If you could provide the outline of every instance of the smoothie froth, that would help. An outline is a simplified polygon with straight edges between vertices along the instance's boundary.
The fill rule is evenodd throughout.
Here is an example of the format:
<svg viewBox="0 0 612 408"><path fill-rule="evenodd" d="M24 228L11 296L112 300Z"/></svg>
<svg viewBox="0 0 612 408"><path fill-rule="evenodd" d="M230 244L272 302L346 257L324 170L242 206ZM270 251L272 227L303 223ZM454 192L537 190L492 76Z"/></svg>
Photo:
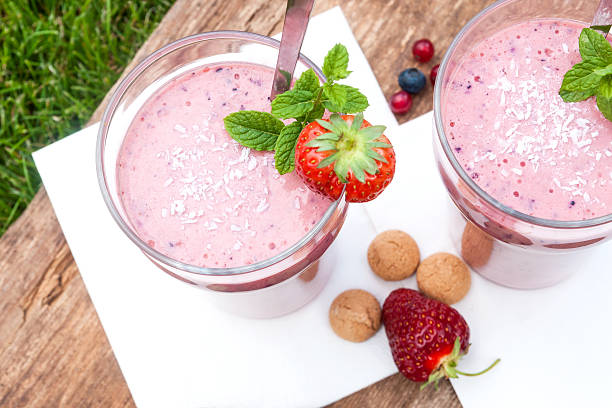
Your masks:
<svg viewBox="0 0 612 408"><path fill-rule="evenodd" d="M564 74L575 64L581 61L578 49L578 40L583 24L567 20L533 20L514 25L492 35L476 46L455 71L445 87L445 103L442 108L445 130L454 155L468 175L487 193L504 204L525 214L552 220L584 220L612 213L612 122L607 121L597 109L594 98L578 103L565 103L558 94Z"/></svg>

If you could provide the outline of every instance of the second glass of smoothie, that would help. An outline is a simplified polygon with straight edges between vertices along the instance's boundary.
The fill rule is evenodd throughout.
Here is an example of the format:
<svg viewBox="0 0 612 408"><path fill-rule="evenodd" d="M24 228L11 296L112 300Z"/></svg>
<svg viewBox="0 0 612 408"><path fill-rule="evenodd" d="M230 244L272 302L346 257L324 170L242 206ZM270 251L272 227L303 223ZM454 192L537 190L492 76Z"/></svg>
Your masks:
<svg viewBox="0 0 612 408"><path fill-rule="evenodd" d="M459 211L452 226L453 239L465 260L482 275L500 284L520 288L536 288L555 284L580 268L591 247L609 237L612 226L612 125L597 109L594 98L578 103L565 103L558 94L565 72L581 60L578 48L579 34L593 15L596 5L577 8L573 2L558 0L538 2L526 0L508 0L495 3L471 20L452 43L441 65L434 95L434 144L440 172L452 200Z"/></svg>
<svg viewBox="0 0 612 408"><path fill-rule="evenodd" d="M321 257L336 236L345 218L347 206L343 198L332 201L309 190L296 173L280 176L275 168L273 153L254 151L235 142L224 129L223 118L233 112L244 110L270 111L270 92L279 42L267 37L241 32L213 32L185 38L156 51L130 73L117 89L104 116L98 139L98 165L101 188L109 209L123 231L158 266L178 279L211 290L222 307L232 312L253 317L270 317L285 314L305 304L321 290L333 268L333 257ZM295 73L311 68L323 79L322 72L302 55Z"/></svg>

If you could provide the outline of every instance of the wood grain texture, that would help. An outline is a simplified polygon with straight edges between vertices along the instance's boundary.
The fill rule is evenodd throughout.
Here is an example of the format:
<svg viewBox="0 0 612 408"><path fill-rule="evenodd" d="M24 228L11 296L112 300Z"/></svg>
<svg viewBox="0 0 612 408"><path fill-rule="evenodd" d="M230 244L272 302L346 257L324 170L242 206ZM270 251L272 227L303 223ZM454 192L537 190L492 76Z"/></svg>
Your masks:
<svg viewBox="0 0 612 408"><path fill-rule="evenodd" d="M134 403L114 357L63 236L45 190L41 189L26 211L0 240L0 406L5 407L133 407ZM355 35L365 53L387 98L398 90L396 77L400 70L416 65L428 74L431 67L439 62L444 50L464 23L492 0L433 0L422 2L403 0L317 0L313 14L317 14L340 3ZM281 30L284 7L284 0L178 0L149 39L138 52L128 70L150 52L171 41L190 34L218 29L234 29L251 31L268 35ZM418 387L396 374L331 405L335 408L350 407L461 407L449 383L444 382L436 393L432 388L419 393ZM435 43L437 51L433 60L426 64L414 63L410 50L412 42L422 37L428 37ZM412 111L399 120L404 121L431 110L432 88L427 86L426 91L416 98ZM92 117L91 122L99 121L106 99Z"/></svg>

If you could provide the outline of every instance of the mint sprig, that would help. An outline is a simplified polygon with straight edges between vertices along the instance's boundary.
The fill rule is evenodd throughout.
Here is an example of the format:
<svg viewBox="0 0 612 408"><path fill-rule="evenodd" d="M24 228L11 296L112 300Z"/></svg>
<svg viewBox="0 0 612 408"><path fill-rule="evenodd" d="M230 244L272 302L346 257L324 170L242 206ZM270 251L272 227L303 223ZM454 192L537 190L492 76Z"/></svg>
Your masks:
<svg viewBox="0 0 612 408"><path fill-rule="evenodd" d="M599 87L597 93L597 105L599 109L602 113L608 120L612 121L612 75L605 75L600 82Z"/></svg>
<svg viewBox="0 0 612 408"><path fill-rule="evenodd" d="M273 101L271 113L278 118L283 119L295 118L309 113L314 107L313 96L313 92L305 90L292 89L277 96Z"/></svg>
<svg viewBox="0 0 612 408"><path fill-rule="evenodd" d="M276 167L280 175L292 172L295 166L294 161L296 143L299 135L302 129L301 123L296 121L284 127L281 132L276 142L274 159Z"/></svg>
<svg viewBox="0 0 612 408"><path fill-rule="evenodd" d="M596 58L605 63L607 61L608 64L612 62L612 47L603 35L591 28L583 29L579 38L579 50L583 60Z"/></svg>
<svg viewBox="0 0 612 408"><path fill-rule="evenodd" d="M596 96L598 108L606 118L612 122L612 46L603 35L591 28L584 28L581 32L579 39L579 49L582 61L576 64L565 74L559 93L564 102L577 102L585 100L592 96Z"/></svg>
<svg viewBox="0 0 612 408"><path fill-rule="evenodd" d="M233 113L224 118L225 128L232 138L244 146L259 150L275 150L275 167L281 175L293 171L295 147L300 132L309 123L322 118L327 108L328 112L350 114L362 112L369 106L367 97L354 87L337 83L337 81L347 78L351 72L348 68L349 57L346 47L341 44L336 44L325 57L322 69L327 81L321 86L318 75L311 69L304 71L291 89L279 95L272 101L271 112L242 111ZM294 121L286 125L280 119L285 120L294 119Z"/></svg>
<svg viewBox="0 0 612 408"><path fill-rule="evenodd" d="M323 73L326 77L328 81L334 81L346 78L352 72L347 70L349 56L346 47L341 44L336 44L328 53L324 61L323 68Z"/></svg>
<svg viewBox="0 0 612 408"><path fill-rule="evenodd" d="M357 89L348 85L336 84L333 86L344 90L346 97L342 106L340 107L335 104L330 100L324 101L323 105L331 112L342 112L346 114L358 113L364 110L364 106L368 107L368 99Z"/></svg>
<svg viewBox="0 0 612 408"><path fill-rule="evenodd" d="M318 91L320 83L319 84L319 79L316 74L311 68L303 72L299 79L295 83L293 89L296 90L302 90L309 91L313 93Z"/></svg>
<svg viewBox="0 0 612 408"><path fill-rule="evenodd" d="M340 108L346 103L347 99L347 95L346 90L337 84L329 83L330 82L323 84L323 95L331 102L332 106Z"/></svg>
<svg viewBox="0 0 612 408"><path fill-rule="evenodd" d="M229 115L224 118L224 124L226 129L231 136L242 145L255 150L264 151L273 150L279 135L285 126L283 122L268 113L256 111L240 111Z"/></svg>

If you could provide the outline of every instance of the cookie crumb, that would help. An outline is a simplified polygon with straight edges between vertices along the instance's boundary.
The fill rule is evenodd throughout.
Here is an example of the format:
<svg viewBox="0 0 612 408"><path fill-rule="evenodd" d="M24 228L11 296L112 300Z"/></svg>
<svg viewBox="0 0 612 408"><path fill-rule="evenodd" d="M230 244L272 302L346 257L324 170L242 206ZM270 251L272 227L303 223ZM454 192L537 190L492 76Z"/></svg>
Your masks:
<svg viewBox="0 0 612 408"><path fill-rule="evenodd" d="M404 279L412 275L420 261L420 254L418 246L412 237L408 234L400 230L387 230L377 235L369 246L367 254L368 262L374 273L383 279L389 281L396 281Z"/></svg>
<svg viewBox="0 0 612 408"><path fill-rule="evenodd" d="M340 293L332 303L329 310L329 318L330 324L334 332L340 337L346 340L354 342L362 342L373 336L379 329L381 325L381 309L378 301L371 293L358 289L353 289Z"/></svg>
<svg viewBox="0 0 612 408"><path fill-rule="evenodd" d="M417 283L420 290L426 295L449 305L457 302L463 298L469 290L471 285L471 280L470 271L466 264L458 257L448 253L440 252L432 255L423 260L419 266L416 273Z"/></svg>

